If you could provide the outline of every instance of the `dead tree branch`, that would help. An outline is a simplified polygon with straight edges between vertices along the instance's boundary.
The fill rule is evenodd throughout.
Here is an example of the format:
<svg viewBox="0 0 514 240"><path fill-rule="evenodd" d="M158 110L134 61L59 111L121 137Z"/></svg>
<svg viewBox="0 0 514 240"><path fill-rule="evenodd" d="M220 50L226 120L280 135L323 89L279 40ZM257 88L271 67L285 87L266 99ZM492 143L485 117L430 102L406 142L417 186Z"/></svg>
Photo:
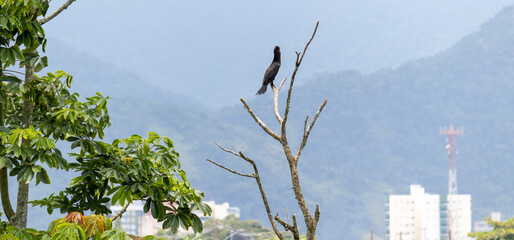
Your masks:
<svg viewBox="0 0 514 240"><path fill-rule="evenodd" d="M284 228L284 229L289 231L294 232L294 230L293 226L292 226L283 220L279 217L278 212L277 215L275 215L274 219L281 224Z"/></svg>
<svg viewBox="0 0 514 240"><path fill-rule="evenodd" d="M275 115L280 125L281 124L282 124L283 119L282 118L280 115L278 107L278 95L280 90L285 82L287 78L284 78L281 83L280 83L278 88L275 88L272 84L272 88L274 95L274 107Z"/></svg>
<svg viewBox="0 0 514 240"><path fill-rule="evenodd" d="M316 204L315 213L314 219L313 223L315 229L316 228L319 221L320 215L319 204Z"/></svg>
<svg viewBox="0 0 514 240"><path fill-rule="evenodd" d="M235 170L229 168L216 162L212 160L207 158L206 160L221 168L226 170L234 174L246 177L253 178L257 178L252 174L247 174L241 173Z"/></svg>
<svg viewBox="0 0 514 240"><path fill-rule="evenodd" d="M294 214L292 215L293 221L293 225L291 225L280 218L277 212L277 214L274 219L282 225L286 231L290 231L293 235L293 238L296 239L300 239L300 235L299 230L297 224L296 215ZM289 219L288 220L289 222Z"/></svg>
<svg viewBox="0 0 514 240"><path fill-rule="evenodd" d="M286 132L286 125L288 118L294 81L298 70L302 62L306 52L316 33L319 23L318 21L311 37L307 43L302 53L296 52L297 56L294 70L291 78L287 96L285 108L283 117L280 116L278 105L278 95L286 79L285 77L277 88L272 85L274 97L274 113L281 129L281 134L279 135L274 132L261 121L255 114L243 98L240 99L244 107L259 126L274 139L280 142L289 165L290 174L294 192L297 203L301 210L304 218L307 229L307 240L314 240L317 226L320 216L319 204L316 204L314 215L311 215L300 186L297 166L298 160L307 142L310 133L319 116L328 101L326 100L322 103L311 122L307 126L308 120L308 116L305 120L303 134L301 143L294 157L288 142ZM267 199L260 180L257 167L254 161L247 157L241 152L237 153L222 147L216 143L222 150L241 158L253 165L254 171L253 175L243 174L208 159L207 160L221 168L238 175L255 178L259 187L263 201L265 205L269 220L277 236L282 240L284 238L277 229L275 222L276 221L282 225L286 231L291 231L295 240L300 240L300 234L297 223L296 215L292 214L293 222L293 226L281 219L277 214L273 220Z"/></svg>
<svg viewBox="0 0 514 240"><path fill-rule="evenodd" d="M262 185L257 166L253 160L246 156L241 152L237 153L231 150L225 148L220 145L216 142L215 142L217 146L226 152L241 158L250 163L254 169L254 173L250 174L244 174L237 171L231 169L212 160L208 159L206 160L232 173L242 176L253 178L255 179L259 188L261 196L267 212L268 217L272 225L273 230L280 240L284 240L284 238L278 229L276 225L273 220L273 218L265 192Z"/></svg>
<svg viewBox="0 0 514 240"><path fill-rule="evenodd" d="M315 28L312 35L310 39L307 43L305 47L303 53L302 51L301 56L299 59L300 53L296 51L297 57L297 59L295 64L295 68L292 75L291 79L290 86L288 93L286 105L284 113L283 129L285 132L285 122L287 121L287 117L289 112L290 104L290 100L295 77L307 50L315 35L317 31L317 29L319 25L319 20L316 24Z"/></svg>
<svg viewBox="0 0 514 240"><path fill-rule="evenodd" d="M307 128L305 128L308 118L308 116L305 121L303 138L298 150L297 153L294 158L296 162L297 162L300 156L300 155L304 148L307 142L309 134L317 119L321 112L325 106L327 102L327 100L324 100L324 101L318 110L315 116Z"/></svg>
<svg viewBox="0 0 514 240"><path fill-rule="evenodd" d="M261 128L267 133L271 136L278 141L280 141L280 137L279 135L275 133L269 128L256 116L248 105L242 97L241 99L240 99L244 106L244 107L248 112L254 119Z"/></svg>

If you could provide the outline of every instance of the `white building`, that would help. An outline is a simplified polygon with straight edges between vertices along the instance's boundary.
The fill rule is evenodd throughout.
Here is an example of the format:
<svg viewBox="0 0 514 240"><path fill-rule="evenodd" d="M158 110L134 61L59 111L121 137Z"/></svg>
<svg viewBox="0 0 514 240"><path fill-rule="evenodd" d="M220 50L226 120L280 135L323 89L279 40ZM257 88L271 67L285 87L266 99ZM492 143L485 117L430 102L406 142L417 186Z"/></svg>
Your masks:
<svg viewBox="0 0 514 240"><path fill-rule="evenodd" d="M453 194L451 195L447 195L448 219L448 233L452 235L451 240L469 239L467 235L471 230L471 196L468 194Z"/></svg>
<svg viewBox="0 0 514 240"><path fill-rule="evenodd" d="M207 201L203 203L205 203L211 207L212 212L211 216L206 218L220 219L224 219L229 215L235 215L238 219L240 216L240 209L237 207L230 207L229 203L225 202L221 204L217 204L213 201Z"/></svg>
<svg viewBox="0 0 514 240"><path fill-rule="evenodd" d="M475 221L473 231L476 232L488 232L493 230L493 227L488 224L488 221L484 220L480 221ZM501 221L501 213L499 212L491 212L490 218L494 221Z"/></svg>
<svg viewBox="0 0 514 240"><path fill-rule="evenodd" d="M155 231L155 223L148 227L148 222L151 222L153 219L150 214L146 214L143 210L144 202L142 201L135 201L131 204L130 204L126 211L118 221L119 221L123 230L130 234L138 235L143 236L153 234ZM117 213L123 208L120 205L110 206L110 209L114 215Z"/></svg>
<svg viewBox="0 0 514 240"><path fill-rule="evenodd" d="M471 231L471 200L470 195L450 195L447 199L446 195L441 196L437 194L428 194L422 186L418 185L410 185L410 195L390 195L386 210L387 234L387 238L391 240L443 240L448 239L448 231L449 215L454 216L452 240L456 240L467 236L467 233Z"/></svg>
<svg viewBox="0 0 514 240"><path fill-rule="evenodd" d="M441 231L440 230L440 199L439 195L425 193L424 188L419 185L410 185L410 195L389 195L389 239L392 240L424 239L429 240L440 240Z"/></svg>
<svg viewBox="0 0 514 240"><path fill-rule="evenodd" d="M128 233L140 236L152 235L156 234L159 229L162 229L162 222L159 222L152 217L150 212L144 213L143 209L144 205L144 201L135 201L131 204L130 204L126 211L119 220L121 225L121 228ZM229 203L217 204L213 201L204 202L211 207L212 213L210 217L203 217L202 212L197 212L197 215L203 220L201 221L212 218L219 219L223 219L229 215L234 215L239 218L240 216L240 209L236 207L230 207ZM123 207L116 205L109 207L113 214L118 213ZM179 229L179 233L186 231L182 229Z"/></svg>

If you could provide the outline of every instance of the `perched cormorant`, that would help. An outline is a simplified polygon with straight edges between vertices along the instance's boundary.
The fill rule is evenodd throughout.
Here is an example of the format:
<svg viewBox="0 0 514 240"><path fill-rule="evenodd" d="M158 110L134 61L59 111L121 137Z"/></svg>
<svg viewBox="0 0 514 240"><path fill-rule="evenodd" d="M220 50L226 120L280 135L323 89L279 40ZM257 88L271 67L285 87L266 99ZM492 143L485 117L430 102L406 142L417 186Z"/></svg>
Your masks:
<svg viewBox="0 0 514 240"><path fill-rule="evenodd" d="M280 49L277 45L274 48L274 57L272 62L265 72L262 84L262 86L256 94L256 95L260 95L265 93L267 89L267 85L270 84L274 87L273 81L275 78L279 70L281 63L281 56Z"/></svg>

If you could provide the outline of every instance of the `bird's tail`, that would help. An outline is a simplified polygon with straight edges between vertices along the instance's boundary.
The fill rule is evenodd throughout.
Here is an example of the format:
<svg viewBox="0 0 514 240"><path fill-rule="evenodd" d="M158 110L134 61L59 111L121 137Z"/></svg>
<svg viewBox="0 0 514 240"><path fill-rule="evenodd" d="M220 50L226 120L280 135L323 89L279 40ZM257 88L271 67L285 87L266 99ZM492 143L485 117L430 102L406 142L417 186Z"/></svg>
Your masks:
<svg viewBox="0 0 514 240"><path fill-rule="evenodd" d="M256 94L256 95L260 95L265 93L267 89L267 85L262 85L262 86Z"/></svg>

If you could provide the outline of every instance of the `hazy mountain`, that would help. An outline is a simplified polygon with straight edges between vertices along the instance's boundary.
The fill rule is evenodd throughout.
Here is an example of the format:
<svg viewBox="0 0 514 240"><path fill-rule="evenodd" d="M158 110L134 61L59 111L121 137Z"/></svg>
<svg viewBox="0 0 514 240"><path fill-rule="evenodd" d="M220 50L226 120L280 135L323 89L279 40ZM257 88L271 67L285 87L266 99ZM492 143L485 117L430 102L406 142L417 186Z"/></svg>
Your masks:
<svg viewBox="0 0 514 240"><path fill-rule="evenodd" d="M500 211L507 217L514 215L513 198L514 143L514 80L514 7L508 7L474 33L465 37L449 49L437 55L409 62L395 69L382 70L369 74L347 71L319 75L313 79L303 67L298 76L304 84L295 88L288 135L295 149L298 143L306 114L312 117L323 100L328 98L328 103L311 134L309 141L300 161L301 182L310 207L319 202L322 214L318 232L319 239L359 239L373 229L376 234L384 236L384 204L389 193L407 193L409 184L414 183L423 184L428 192L443 194L447 192L448 163L444 137L439 135L439 128L451 124L464 127L464 135L458 137L459 156L457 160L459 192L472 194L473 218L477 220L487 216L489 211ZM75 64L77 91L104 91L113 96L109 106L113 125L107 132L107 138L119 138L152 131L171 137L181 155L181 160L193 185L205 192L207 200L226 201L240 208L243 219L255 218L264 223L266 218L256 185L252 180L233 175L206 162L205 158L214 159L241 171L252 172L244 162L220 151L213 142L242 151L258 163L272 209L285 217L286 211L299 214L288 179L288 170L279 145L259 128L238 102L234 101L234 106L211 112L193 104L186 98L177 96L155 82L140 80L134 74L83 54L55 45L54 51L49 48L50 62L67 70ZM243 96L266 124L278 131L272 110L271 94L252 98L258 87L237 95ZM324 63L314 60L317 51L326 51L315 41L306 56L305 67L315 69ZM280 74L289 77L293 66L283 65ZM73 53L56 61L55 51ZM135 94L126 94L115 90L119 88L131 89ZM92 69L83 72L81 65ZM201 73L205 68L198 67L195 71ZM206 86L202 91L215 89ZM228 73L220 72L217 76L224 76ZM284 54L293 50L283 49ZM299 38L302 45L306 39ZM226 63L220 59L216 64Z"/></svg>
<svg viewBox="0 0 514 240"><path fill-rule="evenodd" d="M47 36L61 41L98 58L105 63L110 63L168 91L191 96L212 108L230 106L242 96L249 98L257 91L264 72L272 58L273 46L278 45L282 48L283 69L278 76L286 75L287 68L294 65L295 51L300 51L311 33L316 21L320 20L320 28L311 52L302 71L307 78L318 74L353 69L368 73L384 67L395 67L406 61L434 54L451 46L465 35L477 30L479 25L495 14L503 7L514 2L510 0L485 1L481 0L457 0L407 1L403 0L373 1L348 0L298 1L198 1L154 0L147 4L135 0L111 1L90 0L76 2L57 18L45 25ZM62 0L51 1L56 8Z"/></svg>
<svg viewBox="0 0 514 240"><path fill-rule="evenodd" d="M448 164L445 138L439 135L439 128L451 124L464 127L466 134L457 138L460 153L457 159L459 192L472 194L474 221L486 217L489 211L502 211L507 217L514 214L512 202L514 194L510 183L514 181L511 171L514 167L512 141L514 137L514 98L512 94L514 90L514 30L510 27L514 22L514 7L509 7L483 25L479 31L464 38L451 48L435 56L407 63L395 69L380 71L365 75L352 71L321 75L296 88L293 96L289 140L297 146L306 114L312 116L325 98L329 101L314 130L300 162L304 191L311 207L316 202L320 203L323 218L319 226L320 239L357 239L372 229L379 235L384 235L384 203L389 193L407 193L409 183L423 184L430 193L446 194L448 184ZM211 113L197 111L169 104L146 105L136 98L111 104L115 112L114 125L143 131L156 130L167 134L174 139L193 183L205 192L208 199L226 201L241 208L243 218L257 218L262 221L266 219L256 185L251 180L232 175L205 162L205 158L215 159L242 171L250 172L249 166L216 148L212 141L219 141L222 145L243 151L258 162L273 210L285 216L287 206L290 213L299 213L292 198L287 167L278 144L261 131L240 104ZM271 106L272 100L270 94L249 101L255 112L270 126L278 131ZM146 116L140 122L132 116ZM281 71L290 73L292 69L286 67Z"/></svg>
<svg viewBox="0 0 514 240"><path fill-rule="evenodd" d="M486 217L489 211L498 210L511 217L514 213L512 203L514 192L511 188L514 151L511 143L514 136L512 121L514 117L514 71L514 32L510 27L514 22L514 7L506 9L494 19L484 24L480 31L466 37L450 49L436 56L412 62L393 70L384 70L368 75L350 72L323 75L296 89L292 113L295 119L290 126L290 139L299 138L305 114L313 115L323 99L328 98L329 102L310 138L308 146L300 163L305 191L311 203L318 201L322 207L323 218L319 231L321 239L335 239L338 235L353 240L373 228L377 234L383 234L384 224L383 204L389 193L406 193L410 183L422 183L430 192L442 194L447 192L448 163L444 137L439 135L439 127L451 125L464 126L465 135L458 138L460 153L457 160L460 193L472 193L474 220ZM251 208L248 199L259 199L257 190L252 182L229 174L214 167L202 166L203 158L208 157L220 160L238 168L233 159L217 150L211 153L213 139L217 139L223 144L245 151L248 155L256 158L262 166L271 168L264 175L271 192L272 204L283 215L286 206L292 206L293 199L287 197L290 187L288 182L278 182L286 178L287 170L277 143L267 137L240 106L215 112L215 117L230 127L221 129L217 136L204 137L206 145L194 144L196 155L195 169L212 169L212 174L194 178L213 199L225 199L241 206L244 213L250 209L265 219L260 202ZM271 109L271 95L249 102L268 125L275 126ZM232 183L221 191L216 187Z"/></svg>

